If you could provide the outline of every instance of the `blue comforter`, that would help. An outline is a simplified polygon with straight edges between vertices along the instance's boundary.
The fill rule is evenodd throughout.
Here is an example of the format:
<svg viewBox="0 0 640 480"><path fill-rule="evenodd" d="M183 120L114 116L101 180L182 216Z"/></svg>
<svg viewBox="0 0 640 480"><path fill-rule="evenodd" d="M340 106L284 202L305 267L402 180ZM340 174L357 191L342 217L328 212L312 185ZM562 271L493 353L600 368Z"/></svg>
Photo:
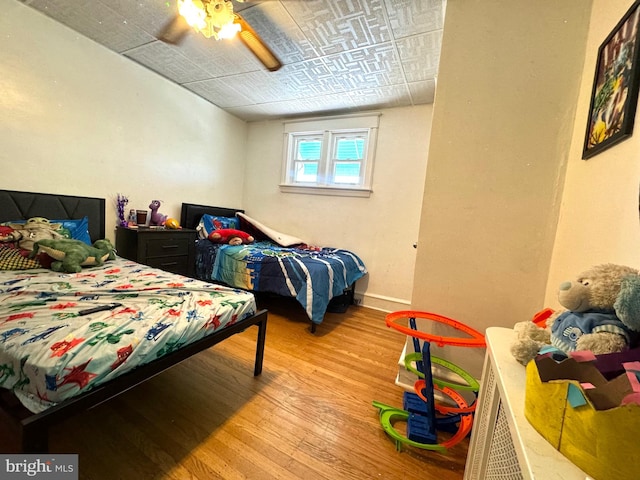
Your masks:
<svg viewBox="0 0 640 480"><path fill-rule="evenodd" d="M256 292L268 292L295 298L302 305L312 322L317 324L321 323L330 301L335 296L340 295L357 280L367 273L365 265L357 255L347 250L332 248L315 248L283 247L267 241L262 241L249 245L232 246L215 244L206 239L197 241L196 252L196 276L201 279L218 282Z"/></svg>

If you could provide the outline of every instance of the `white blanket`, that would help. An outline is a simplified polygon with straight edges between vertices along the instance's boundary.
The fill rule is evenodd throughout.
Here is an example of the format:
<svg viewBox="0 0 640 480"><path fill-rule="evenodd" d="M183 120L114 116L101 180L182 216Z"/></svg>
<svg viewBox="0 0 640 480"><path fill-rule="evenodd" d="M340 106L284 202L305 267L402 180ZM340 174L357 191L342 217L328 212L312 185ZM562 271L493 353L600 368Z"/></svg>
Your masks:
<svg viewBox="0 0 640 480"><path fill-rule="evenodd" d="M288 247L300 244L307 243L299 238L294 236L277 231L244 214L237 211L236 215L240 217L265 235L274 242L283 247Z"/></svg>

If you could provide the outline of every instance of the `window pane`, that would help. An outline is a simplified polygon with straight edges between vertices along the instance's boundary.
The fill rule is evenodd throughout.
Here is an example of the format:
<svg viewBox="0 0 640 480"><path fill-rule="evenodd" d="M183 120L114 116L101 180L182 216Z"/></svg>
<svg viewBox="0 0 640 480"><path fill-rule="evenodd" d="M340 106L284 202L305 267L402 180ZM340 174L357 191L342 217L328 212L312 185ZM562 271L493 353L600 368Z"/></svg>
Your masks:
<svg viewBox="0 0 640 480"><path fill-rule="evenodd" d="M364 146L364 139L353 137L351 138L342 138L337 140L336 145L336 160L352 160L356 159L360 160L363 158Z"/></svg>
<svg viewBox="0 0 640 480"><path fill-rule="evenodd" d="M294 179L295 182L317 182L318 166L318 162L296 162L295 166Z"/></svg>
<svg viewBox="0 0 640 480"><path fill-rule="evenodd" d="M336 184L359 184L360 180L361 162L339 162L334 165L334 177L333 182Z"/></svg>
<svg viewBox="0 0 640 480"><path fill-rule="evenodd" d="M297 146L297 160L319 160L321 154L322 140L299 140Z"/></svg>
<svg viewBox="0 0 640 480"><path fill-rule="evenodd" d="M350 115L343 119L338 117L319 120L315 119L285 122L284 148L286 153L283 163L281 190L285 192L307 193L334 195L367 196L371 189L371 180L377 134L378 115L357 117Z"/></svg>

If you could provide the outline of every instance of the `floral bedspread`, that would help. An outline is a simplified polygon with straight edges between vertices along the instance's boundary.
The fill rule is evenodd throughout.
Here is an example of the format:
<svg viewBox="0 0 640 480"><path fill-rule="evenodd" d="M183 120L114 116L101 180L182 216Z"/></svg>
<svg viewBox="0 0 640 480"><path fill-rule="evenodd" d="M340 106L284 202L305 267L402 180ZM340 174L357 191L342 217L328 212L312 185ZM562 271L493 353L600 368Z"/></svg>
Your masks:
<svg viewBox="0 0 640 480"><path fill-rule="evenodd" d="M256 313L255 299L251 293L184 277L118 258L101 267L87 268L77 274L58 273L45 269L0 272L0 387L13 390L25 407L36 413L182 347L226 326ZM90 312L96 307L106 308L100 311Z"/></svg>

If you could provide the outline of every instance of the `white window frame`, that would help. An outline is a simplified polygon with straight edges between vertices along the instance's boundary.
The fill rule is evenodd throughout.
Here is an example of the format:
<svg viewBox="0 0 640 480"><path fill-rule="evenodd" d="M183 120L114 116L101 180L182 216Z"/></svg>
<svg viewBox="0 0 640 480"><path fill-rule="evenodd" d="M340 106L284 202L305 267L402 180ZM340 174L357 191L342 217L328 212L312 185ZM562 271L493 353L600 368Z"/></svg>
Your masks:
<svg viewBox="0 0 640 480"><path fill-rule="evenodd" d="M284 124L284 138L282 179L280 187L281 192L345 196L357 196L368 197L371 193L377 135L380 113L374 113L365 115L352 115L291 121ZM332 177L335 166L338 162L334 157L335 147L337 140L344 137L348 138L365 137L363 159L353 159L359 162L361 166L359 182L351 184L335 182ZM295 170L300 161L296 156L298 143L303 139L322 139L321 155L318 164L318 174L315 182L304 182L295 180Z"/></svg>

